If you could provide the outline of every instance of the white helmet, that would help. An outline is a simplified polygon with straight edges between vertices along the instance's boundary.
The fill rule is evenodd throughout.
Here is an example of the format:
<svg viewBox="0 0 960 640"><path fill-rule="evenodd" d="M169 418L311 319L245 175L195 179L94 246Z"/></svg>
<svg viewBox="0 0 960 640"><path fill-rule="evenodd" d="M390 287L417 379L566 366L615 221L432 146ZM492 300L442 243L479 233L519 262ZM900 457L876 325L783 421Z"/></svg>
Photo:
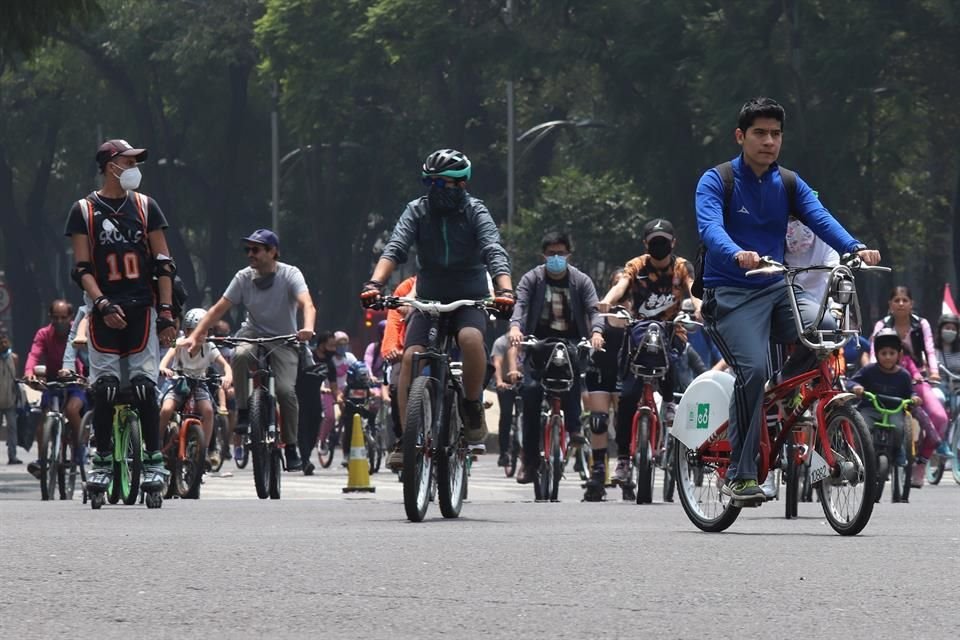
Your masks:
<svg viewBox="0 0 960 640"><path fill-rule="evenodd" d="M194 308L187 311L182 322L182 327L184 331L191 331L195 329L208 312L202 308Z"/></svg>

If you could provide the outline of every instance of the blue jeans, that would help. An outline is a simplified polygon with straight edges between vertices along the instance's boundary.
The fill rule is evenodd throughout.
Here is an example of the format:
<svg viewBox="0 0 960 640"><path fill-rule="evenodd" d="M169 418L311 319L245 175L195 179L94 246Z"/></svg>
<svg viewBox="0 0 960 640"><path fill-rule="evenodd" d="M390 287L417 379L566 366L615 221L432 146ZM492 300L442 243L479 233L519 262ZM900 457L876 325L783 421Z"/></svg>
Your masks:
<svg viewBox="0 0 960 640"><path fill-rule="evenodd" d="M768 343L771 339L779 344L793 344L799 339L785 281L760 289L749 289L733 287L719 287L705 290L702 311L707 330L737 378L731 402L727 434L731 447L731 461L726 477L730 480L756 480L760 430L765 423L762 407L764 388L767 378ZM816 354L799 344L783 368L783 378L789 378L816 366ZM812 326L820 305L805 293L798 293L797 300L804 328ZM826 313L820 329L835 329L833 317Z"/></svg>

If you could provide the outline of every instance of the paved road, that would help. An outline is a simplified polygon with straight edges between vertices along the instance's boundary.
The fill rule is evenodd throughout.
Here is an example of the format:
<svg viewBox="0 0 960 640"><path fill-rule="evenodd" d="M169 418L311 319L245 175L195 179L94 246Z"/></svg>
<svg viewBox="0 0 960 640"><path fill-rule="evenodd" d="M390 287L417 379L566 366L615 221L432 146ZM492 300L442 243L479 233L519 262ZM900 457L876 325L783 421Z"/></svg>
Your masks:
<svg viewBox="0 0 960 640"><path fill-rule="evenodd" d="M161 510L108 506L96 513L78 502L39 502L37 483L15 468L0 467L0 637L186 638L221 635L237 638L451 638L721 637L956 638L960 567L960 487L950 481L914 492L911 505L880 504L863 535L844 539L832 532L816 504L801 504L799 520L785 521L779 502L745 512L726 534L703 534L694 529L678 504L638 506L613 499L603 504L580 503L578 483L565 480L559 504L533 504L532 489L502 478L490 457L475 464L468 502L459 521L444 521L434 504L424 524L405 521L399 485L392 475L375 474L375 495L345 497L340 491L345 475L338 467L311 477L286 474L283 501L257 501L249 470L207 480L200 501L167 501Z"/></svg>

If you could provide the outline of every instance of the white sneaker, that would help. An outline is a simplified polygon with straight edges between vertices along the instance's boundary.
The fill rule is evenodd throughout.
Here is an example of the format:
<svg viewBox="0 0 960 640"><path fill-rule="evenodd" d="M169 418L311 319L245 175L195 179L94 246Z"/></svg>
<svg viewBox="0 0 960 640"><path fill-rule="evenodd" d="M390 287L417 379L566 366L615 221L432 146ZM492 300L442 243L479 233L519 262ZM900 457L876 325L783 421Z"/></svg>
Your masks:
<svg viewBox="0 0 960 640"><path fill-rule="evenodd" d="M764 482L760 486L766 500L771 500L777 497L778 488L776 483L774 471L770 469Z"/></svg>

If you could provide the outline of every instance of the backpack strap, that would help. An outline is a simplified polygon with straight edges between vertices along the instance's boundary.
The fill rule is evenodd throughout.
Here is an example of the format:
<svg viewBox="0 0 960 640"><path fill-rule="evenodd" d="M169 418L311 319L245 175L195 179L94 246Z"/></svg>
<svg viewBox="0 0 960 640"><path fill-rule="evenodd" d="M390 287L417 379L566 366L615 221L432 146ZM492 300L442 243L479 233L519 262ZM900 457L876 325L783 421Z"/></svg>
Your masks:
<svg viewBox="0 0 960 640"><path fill-rule="evenodd" d="M94 205L92 201L89 197L78 199L77 203L80 209L84 224L87 230L88 244L91 258L93 254L95 227L94 226Z"/></svg>
<svg viewBox="0 0 960 640"><path fill-rule="evenodd" d="M792 215L805 224L807 223L799 211L797 204L797 174L793 171L779 166L779 171L788 199L788 214Z"/></svg>
<svg viewBox="0 0 960 640"><path fill-rule="evenodd" d="M727 214L732 198L734 187L734 175L732 162L727 161L716 166L715 169L720 176L723 183L724 190L723 203L723 215L724 227L727 223Z"/></svg>
<svg viewBox="0 0 960 640"><path fill-rule="evenodd" d="M133 191L133 197L143 229L143 237L151 260L155 258L149 241L147 221L148 214L149 200L147 196L138 192Z"/></svg>

